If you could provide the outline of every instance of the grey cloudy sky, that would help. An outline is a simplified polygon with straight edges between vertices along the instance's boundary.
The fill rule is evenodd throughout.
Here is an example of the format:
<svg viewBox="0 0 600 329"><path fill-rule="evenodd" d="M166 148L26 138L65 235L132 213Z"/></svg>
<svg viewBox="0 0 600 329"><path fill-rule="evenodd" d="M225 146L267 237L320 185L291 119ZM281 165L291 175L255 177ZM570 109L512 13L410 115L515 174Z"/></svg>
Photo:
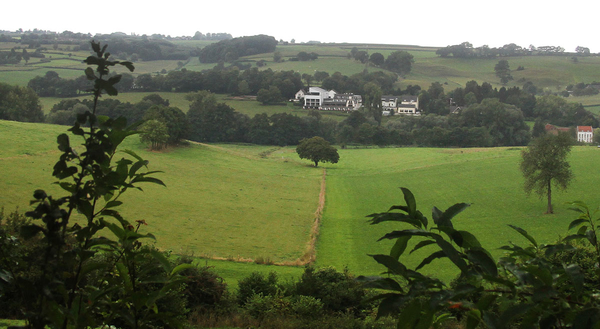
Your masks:
<svg viewBox="0 0 600 329"><path fill-rule="evenodd" d="M197 31L215 33L220 32L231 33L234 37L259 34L267 34L286 41L293 39L297 42L316 41L329 42L407 44L425 46L444 46L469 41L476 47L486 45L497 47L509 43L515 43L523 47L552 45L564 47L568 51L574 51L576 46L588 47L593 52L600 52L600 45L595 10L585 2L572 3L542 1L512 0L488 2L471 0L389 1L364 1L354 2L334 0L321 2L269 0L241 1L224 0L218 1L149 1L145 0L105 1L111 5L101 11L83 1L67 0L48 1L31 0L24 3L12 1L3 5L4 16L0 24L0 30L32 29L36 28L60 32L65 30L87 33L102 33L119 32L143 34L161 34L173 36L192 35Z"/></svg>

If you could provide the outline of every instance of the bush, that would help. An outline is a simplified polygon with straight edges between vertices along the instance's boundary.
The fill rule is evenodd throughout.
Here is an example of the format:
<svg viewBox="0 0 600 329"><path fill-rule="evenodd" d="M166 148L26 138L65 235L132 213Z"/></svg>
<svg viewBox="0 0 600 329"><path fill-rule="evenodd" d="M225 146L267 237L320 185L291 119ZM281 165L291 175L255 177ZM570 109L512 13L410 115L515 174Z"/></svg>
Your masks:
<svg viewBox="0 0 600 329"><path fill-rule="evenodd" d="M270 296L276 294L279 289L277 274L276 272L270 272L266 278L264 274L257 272L253 272L247 277L239 281L238 286L238 301L240 305L245 305L250 299L254 295Z"/></svg>
<svg viewBox="0 0 600 329"><path fill-rule="evenodd" d="M226 297L227 293L227 286L223 279L214 272L211 267L205 266L207 267L196 267L184 270L181 275L188 277L182 292L186 299L186 304L188 309L198 312L214 309L221 304ZM182 263L190 263L189 259L183 259Z"/></svg>
<svg viewBox="0 0 600 329"><path fill-rule="evenodd" d="M307 267L299 281L295 286L294 295L310 296L321 301L323 305L323 309L328 312L350 313L356 316L360 315L369 306L365 303L366 291L354 278L346 269L342 273L331 267L316 269L312 267Z"/></svg>
<svg viewBox="0 0 600 329"><path fill-rule="evenodd" d="M39 267L40 256L43 249L40 239L36 238L28 240L23 239L19 236L20 228L31 224L30 220L16 211L9 214L5 214L3 208L0 211L0 318L23 318L21 310L23 304L30 298L35 298L29 294L24 294L19 288L15 281L22 277L30 280L41 275L41 271Z"/></svg>

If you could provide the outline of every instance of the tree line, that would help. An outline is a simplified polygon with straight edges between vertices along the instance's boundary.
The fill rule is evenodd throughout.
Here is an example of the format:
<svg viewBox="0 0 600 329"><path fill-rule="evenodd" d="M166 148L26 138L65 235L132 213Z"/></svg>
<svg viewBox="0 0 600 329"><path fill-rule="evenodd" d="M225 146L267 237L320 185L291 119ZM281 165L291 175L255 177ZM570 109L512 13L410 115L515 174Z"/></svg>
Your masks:
<svg viewBox="0 0 600 329"><path fill-rule="evenodd" d="M265 53L270 53L274 52L277 44L277 40L274 37L265 35L258 35L254 36L247 36L220 41L209 45L201 49L198 54L198 57L201 63L217 63L221 61L229 62L237 60L241 57Z"/></svg>
<svg viewBox="0 0 600 329"><path fill-rule="evenodd" d="M527 145L531 136L542 135L546 123L562 126L588 125L598 127L600 123L595 116L578 103L569 103L562 97L551 95L536 97L527 88L492 88L490 84L472 81L445 94L441 83L434 83L427 89L420 92L419 100L423 116L398 116L383 123L367 108L353 112L344 120L340 122L323 117L320 111L313 110L305 117L299 117L288 113L245 115L224 103L218 102L214 94L208 91L192 92L187 96L191 103L187 112L170 106L168 101L155 94L151 94L138 103L125 103L112 99L101 100L98 105L97 113L111 117L125 116L130 122L144 120L157 120L163 122L168 136L163 144L176 144L178 140L187 139L202 142L237 142L267 145L295 145L304 138L320 136L330 142L345 145L394 145L444 147L507 146L512 145ZM71 124L79 114L93 106L87 100L66 99L56 104L45 119L37 96L30 88L3 86L0 110L2 119L39 122L44 121L57 124ZM260 88L259 81L279 81L283 78L301 85L302 81L297 73L289 72L258 71L254 69L241 73L254 83L246 88ZM529 130L525 120L536 121L533 131ZM450 102L461 109L449 114ZM289 88L290 92L297 90L295 86ZM121 79L128 85L127 79Z"/></svg>
<svg viewBox="0 0 600 329"><path fill-rule="evenodd" d="M565 53L565 49L560 46L542 46L536 47L532 45L526 48L512 43L504 45L501 47L489 47L487 44L480 47L475 47L469 42L465 42L455 45L450 45L438 49L435 53L441 57L470 58L488 58L514 56L543 55L559 55ZM581 46L575 48L575 54L582 56L587 56L591 55L589 48Z"/></svg>

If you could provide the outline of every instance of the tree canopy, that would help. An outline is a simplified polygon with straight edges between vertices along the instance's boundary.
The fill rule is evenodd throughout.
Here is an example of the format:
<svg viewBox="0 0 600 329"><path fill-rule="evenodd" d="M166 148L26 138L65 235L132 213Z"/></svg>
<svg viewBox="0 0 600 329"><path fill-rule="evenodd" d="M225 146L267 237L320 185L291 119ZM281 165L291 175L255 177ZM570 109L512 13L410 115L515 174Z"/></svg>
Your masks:
<svg viewBox="0 0 600 329"><path fill-rule="evenodd" d="M301 159L307 159L314 162L316 168L319 162L324 162L337 163L339 160L339 155L336 148L330 145L326 140L318 136L310 138L301 140L296 149L296 151Z"/></svg>
<svg viewBox="0 0 600 329"><path fill-rule="evenodd" d="M560 189L565 190L574 176L566 159L572 147L572 138L566 133L558 133L558 135L549 134L545 134L533 140L527 149L522 150L522 159L520 164L520 168L525 179L524 188L525 192L529 194L533 191L541 197L546 195L548 200L547 213L552 214L553 210L551 201L552 185Z"/></svg>

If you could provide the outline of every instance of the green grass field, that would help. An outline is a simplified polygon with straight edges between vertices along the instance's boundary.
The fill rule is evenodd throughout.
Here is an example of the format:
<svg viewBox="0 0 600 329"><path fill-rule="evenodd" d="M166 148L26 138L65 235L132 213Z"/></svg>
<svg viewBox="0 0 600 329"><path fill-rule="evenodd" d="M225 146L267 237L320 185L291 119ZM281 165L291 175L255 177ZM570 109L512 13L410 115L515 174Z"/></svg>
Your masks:
<svg viewBox="0 0 600 329"><path fill-rule="evenodd" d="M154 185L143 186L144 192L131 191L123 200L129 205L121 211L128 220L145 219L149 224L147 229L157 236L159 247L178 253L193 254L197 256L215 256L234 259L263 257L275 261L293 261L304 253L317 206L320 187L321 172L299 161L282 160L280 155L270 159L261 157L260 152L275 151L272 147L226 147L199 145L192 145L159 153L146 151L134 136L124 147L136 151L150 161L152 170L165 171L158 176L165 182L167 188ZM0 203L8 212L18 207L24 212L29 208L28 204L34 189L43 188L54 194L59 192L51 175L52 167L58 155L53 137L67 128L58 126L0 121L1 140L4 145L10 145L0 151ZM291 153L294 149L285 149L278 152Z"/></svg>
<svg viewBox="0 0 600 329"><path fill-rule="evenodd" d="M600 161L600 150L595 147L577 146L569 159L576 178L567 192L554 192L555 215L544 215L545 201L533 196L527 198L522 189L523 180L518 167L521 148L456 149L407 148L340 149L340 163L323 165L327 170L326 203L317 248L317 266L347 267L355 274L378 274L382 269L367 254L390 252L391 241L375 242L384 234L399 227L391 224L369 225L366 217L369 213L386 211L391 205L404 203L399 187L409 187L416 196L419 209L430 219L433 205L443 210L455 203L467 202L473 205L455 219L455 226L475 233L484 245L497 257L501 254L497 248L510 242L525 243L523 238L506 225L513 224L526 229L541 242L550 243L565 235L568 224L576 215L566 209L565 201L583 200L593 207L598 204L594 188L600 183L594 164ZM175 253L199 256L217 256L231 259L260 257L276 261L289 261L300 257L305 249L318 200L321 170L298 158L293 148L231 144L211 145L194 145L162 152L147 152L134 136L124 146L150 160L150 169L165 171L159 176L167 184L167 188L152 185L144 186L144 192L131 191L125 199L124 216L130 220L145 219L149 224L147 230L157 235L157 246ZM0 141L5 146L0 151L0 203L7 212L17 208L25 212L34 189L43 188L54 194L59 193L51 174L51 168L59 155L53 137L67 129L60 126L0 121ZM199 263L212 266L232 284L252 271L279 271L284 278L300 275L302 268L261 265L200 259ZM454 273L444 262L434 262L428 270L448 279ZM414 266L418 257L409 257L408 262Z"/></svg>
<svg viewBox="0 0 600 329"><path fill-rule="evenodd" d="M575 179L567 192L554 191L555 215L544 215L546 202L534 195L527 197L523 191L523 179L518 167L520 148L458 149L438 149L414 148L340 150L340 164L328 170L326 207L318 245L317 264L322 265L346 266L354 273L375 274L383 270L366 254L389 253L390 241L375 242L384 234L404 226L386 223L374 226L369 225L365 216L371 213L386 211L391 205L405 204L399 187L406 187L412 190L416 197L419 209L431 220L431 210L434 205L443 210L456 203L465 202L473 204L455 219L455 227L468 230L476 234L485 247L489 248L496 257L501 255L497 248L510 242L526 244L522 237L506 225L513 224L524 228L541 242L550 243L565 235L569 222L576 218L576 213L566 210L565 202L581 200L594 207L599 203L594 188L600 182L594 164L600 161L600 150L595 147L574 147L570 160ZM452 273L448 267L434 263L430 271L448 279ZM408 257L409 264L417 265L416 258Z"/></svg>

